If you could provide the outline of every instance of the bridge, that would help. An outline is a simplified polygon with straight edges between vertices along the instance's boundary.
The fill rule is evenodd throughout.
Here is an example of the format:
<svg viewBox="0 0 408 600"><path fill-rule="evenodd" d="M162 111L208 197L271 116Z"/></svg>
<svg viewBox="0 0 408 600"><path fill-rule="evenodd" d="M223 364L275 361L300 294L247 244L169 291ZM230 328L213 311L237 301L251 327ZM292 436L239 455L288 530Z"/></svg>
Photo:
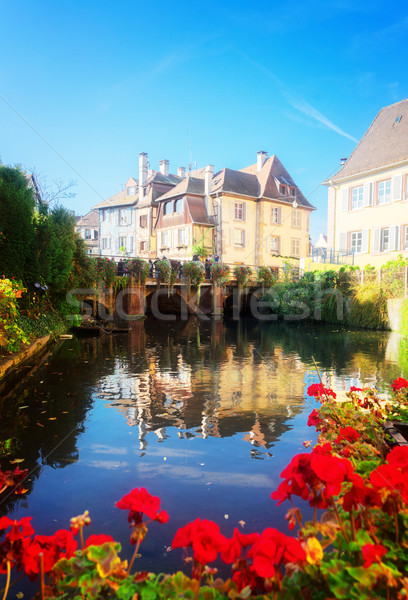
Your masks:
<svg viewBox="0 0 408 600"><path fill-rule="evenodd" d="M225 313L230 314L236 319L244 311L256 311L258 299L265 291L261 283L253 282L244 288L232 280L222 287L210 280L206 280L199 286L190 286L185 278L178 279L172 286L157 279L149 278L143 285L135 277L131 276L123 280L127 286L106 287L101 283L94 289L71 290L71 298L76 298L82 301L84 313L105 320L121 319L130 321L139 319L148 314L152 315L163 320L174 320L176 314L186 319L191 315L196 315L202 318L222 318Z"/></svg>

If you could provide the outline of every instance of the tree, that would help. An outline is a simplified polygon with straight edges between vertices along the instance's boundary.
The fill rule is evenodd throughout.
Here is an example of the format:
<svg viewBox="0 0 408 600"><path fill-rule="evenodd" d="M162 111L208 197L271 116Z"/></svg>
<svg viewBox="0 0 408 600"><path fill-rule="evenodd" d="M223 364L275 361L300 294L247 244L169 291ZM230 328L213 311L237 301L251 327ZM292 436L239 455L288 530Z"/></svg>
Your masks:
<svg viewBox="0 0 408 600"><path fill-rule="evenodd" d="M23 173L18 169L0 165L0 255L1 275L11 278L21 279L27 284L32 283L37 269L35 247L35 230L33 222L35 203L32 190L28 188L26 179Z"/></svg>
<svg viewBox="0 0 408 600"><path fill-rule="evenodd" d="M76 246L76 235L74 227L75 220L68 210L60 205L52 210L49 217L52 233L49 271L46 282L56 291L62 291L66 289L70 272L72 268L74 254Z"/></svg>

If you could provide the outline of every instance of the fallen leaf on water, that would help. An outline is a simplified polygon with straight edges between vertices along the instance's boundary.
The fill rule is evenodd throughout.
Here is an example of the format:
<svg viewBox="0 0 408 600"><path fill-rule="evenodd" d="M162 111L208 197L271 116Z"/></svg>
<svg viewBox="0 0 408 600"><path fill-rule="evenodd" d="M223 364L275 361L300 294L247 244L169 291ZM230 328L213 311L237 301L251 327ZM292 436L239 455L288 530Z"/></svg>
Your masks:
<svg viewBox="0 0 408 600"><path fill-rule="evenodd" d="M229 519L229 515L227 514L225 514L224 517L225 519Z"/></svg>
<svg viewBox="0 0 408 600"><path fill-rule="evenodd" d="M212 483L213 482L210 482L206 483L206 485L211 485Z"/></svg>
<svg viewBox="0 0 408 600"><path fill-rule="evenodd" d="M23 409L28 408L28 405L24 406L20 406L19 408L20 410Z"/></svg>
<svg viewBox="0 0 408 600"><path fill-rule="evenodd" d="M40 423L38 421L36 424L41 427L43 427L45 426Z"/></svg>
<svg viewBox="0 0 408 600"><path fill-rule="evenodd" d="M20 592L16 594L16 598L20 600L20 599L24 597L24 594L21 592Z"/></svg>
<svg viewBox="0 0 408 600"><path fill-rule="evenodd" d="M56 417L51 417L47 420L56 420Z"/></svg>
<svg viewBox="0 0 408 600"><path fill-rule="evenodd" d="M62 411L62 414L68 414L68 411Z"/></svg>
<svg viewBox="0 0 408 600"><path fill-rule="evenodd" d="M12 464L15 464L23 462L25 460L24 458L20 459L17 458L9 462Z"/></svg>
<svg viewBox="0 0 408 600"><path fill-rule="evenodd" d="M245 521L241 520L238 522L241 526L242 527L244 527L246 523Z"/></svg>

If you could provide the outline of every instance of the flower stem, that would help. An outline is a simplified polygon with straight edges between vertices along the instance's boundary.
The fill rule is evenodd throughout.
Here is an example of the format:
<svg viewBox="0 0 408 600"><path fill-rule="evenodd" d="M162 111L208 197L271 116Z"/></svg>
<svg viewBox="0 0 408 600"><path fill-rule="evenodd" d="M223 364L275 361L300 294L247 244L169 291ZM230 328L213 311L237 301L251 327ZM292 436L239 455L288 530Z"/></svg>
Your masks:
<svg viewBox="0 0 408 600"><path fill-rule="evenodd" d="M135 549L130 563L129 566L127 573L129 576L132 567L137 555L142 539L140 536L137 539L137 541Z"/></svg>
<svg viewBox="0 0 408 600"><path fill-rule="evenodd" d="M399 544L399 533L398 518L398 514L397 507L394 503L394 521L396 533L396 538L395 542L398 546Z"/></svg>
<svg viewBox="0 0 408 600"><path fill-rule="evenodd" d="M352 536L352 540L355 541L356 541L356 535L355 524L354 513L352 509L351 508L350 515L351 530Z"/></svg>
<svg viewBox="0 0 408 600"><path fill-rule="evenodd" d="M81 522L80 527L80 534L81 546L83 550L85 546L83 532L83 525Z"/></svg>
<svg viewBox="0 0 408 600"><path fill-rule="evenodd" d="M3 597L3 600L5 600L7 596L10 584L11 568L11 566L10 561L7 561L7 579Z"/></svg>
<svg viewBox="0 0 408 600"><path fill-rule="evenodd" d="M347 542L349 542L349 539L344 528L344 526L339 514L335 501L332 498L332 503L336 517L344 537Z"/></svg>
<svg viewBox="0 0 408 600"><path fill-rule="evenodd" d="M43 553L39 553L40 563L40 588L41 600L45 600L44 578L44 558Z"/></svg>

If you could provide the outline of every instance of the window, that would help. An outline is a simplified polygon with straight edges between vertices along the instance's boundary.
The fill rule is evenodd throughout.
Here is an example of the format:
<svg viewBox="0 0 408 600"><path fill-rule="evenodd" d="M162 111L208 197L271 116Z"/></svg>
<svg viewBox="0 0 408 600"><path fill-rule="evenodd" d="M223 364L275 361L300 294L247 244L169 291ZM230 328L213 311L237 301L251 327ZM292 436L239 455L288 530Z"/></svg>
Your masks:
<svg viewBox="0 0 408 600"><path fill-rule="evenodd" d="M236 202L235 204L234 202L234 219L237 220L245 220L245 208L244 203L240 203Z"/></svg>
<svg viewBox="0 0 408 600"><path fill-rule="evenodd" d="M234 232L234 246L244 247L245 245L245 230L235 229Z"/></svg>
<svg viewBox="0 0 408 600"><path fill-rule="evenodd" d="M85 232L85 240L91 240L92 238L91 230L90 229L86 229Z"/></svg>
<svg viewBox="0 0 408 600"><path fill-rule="evenodd" d="M125 248L126 250L127 243L127 239L124 235L123 237L119 237L119 248Z"/></svg>
<svg viewBox="0 0 408 600"><path fill-rule="evenodd" d="M128 222L128 210L126 209L120 209L119 212L119 221L120 225L126 225Z"/></svg>
<svg viewBox="0 0 408 600"><path fill-rule="evenodd" d="M186 230L184 229L179 229L178 232L178 245L185 245L186 235Z"/></svg>
<svg viewBox="0 0 408 600"><path fill-rule="evenodd" d="M271 210L271 224L280 224L281 222L281 211L280 207L273 207Z"/></svg>
<svg viewBox="0 0 408 600"><path fill-rule="evenodd" d="M301 212L297 210L293 210L292 213L292 227L299 228L301 227Z"/></svg>
<svg viewBox="0 0 408 600"><path fill-rule="evenodd" d="M169 247L169 233L168 231L165 231L161 232L161 246L162 248L166 248Z"/></svg>
<svg viewBox="0 0 408 600"><path fill-rule="evenodd" d="M280 237L275 236L271 236L271 238L270 251L273 253L279 253L280 249Z"/></svg>
<svg viewBox="0 0 408 600"><path fill-rule="evenodd" d="M298 239L292 238L291 241L291 256L298 257L300 256L300 240Z"/></svg>
<svg viewBox="0 0 408 600"><path fill-rule="evenodd" d="M134 195L136 190L135 186L131 186L127 187L127 195Z"/></svg>
<svg viewBox="0 0 408 600"><path fill-rule="evenodd" d="M99 236L99 234L98 230L94 230L94 239L97 240Z"/></svg>
<svg viewBox="0 0 408 600"><path fill-rule="evenodd" d="M358 186L360 187L353 188L352 191L352 209L362 208L363 206L363 186Z"/></svg>
<svg viewBox="0 0 408 600"><path fill-rule="evenodd" d="M405 226L405 230L404 245L404 249L407 250L408 248L408 226Z"/></svg>
<svg viewBox="0 0 408 600"><path fill-rule="evenodd" d="M141 241L139 244L139 246L140 252L146 251L145 250L146 246L146 242L145 241Z"/></svg>
<svg viewBox="0 0 408 600"><path fill-rule="evenodd" d="M165 203L164 210L164 214L167 215L171 215L173 212L173 204L170 200L170 202Z"/></svg>
<svg viewBox="0 0 408 600"><path fill-rule="evenodd" d="M351 253L361 253L362 251L362 231L358 232L352 232L350 235L350 249Z"/></svg>
<svg viewBox="0 0 408 600"><path fill-rule="evenodd" d="M147 215L142 215L139 220L140 228L147 228Z"/></svg>
<svg viewBox="0 0 408 600"><path fill-rule="evenodd" d="M377 204L380 204L378 205L389 203L391 200L391 180L384 180L386 181L381 181L378 183L377 192Z"/></svg>
<svg viewBox="0 0 408 600"><path fill-rule="evenodd" d="M383 228L385 229L381 229L380 242L380 251L383 252L388 250L389 246L389 228Z"/></svg>
<svg viewBox="0 0 408 600"><path fill-rule="evenodd" d="M290 194L290 189L289 187L284 185L280 185L279 188L279 193L284 196L289 196Z"/></svg>
<svg viewBox="0 0 408 600"><path fill-rule="evenodd" d="M101 212L101 221L106 221L107 219L107 209L102 209Z"/></svg>
<svg viewBox="0 0 408 600"><path fill-rule="evenodd" d="M106 238L102 238L102 249L110 249L111 247L111 240L112 239L104 237Z"/></svg>
<svg viewBox="0 0 408 600"><path fill-rule="evenodd" d="M184 210L184 199L182 198L175 200L175 204L174 211L177 213L182 213Z"/></svg>

